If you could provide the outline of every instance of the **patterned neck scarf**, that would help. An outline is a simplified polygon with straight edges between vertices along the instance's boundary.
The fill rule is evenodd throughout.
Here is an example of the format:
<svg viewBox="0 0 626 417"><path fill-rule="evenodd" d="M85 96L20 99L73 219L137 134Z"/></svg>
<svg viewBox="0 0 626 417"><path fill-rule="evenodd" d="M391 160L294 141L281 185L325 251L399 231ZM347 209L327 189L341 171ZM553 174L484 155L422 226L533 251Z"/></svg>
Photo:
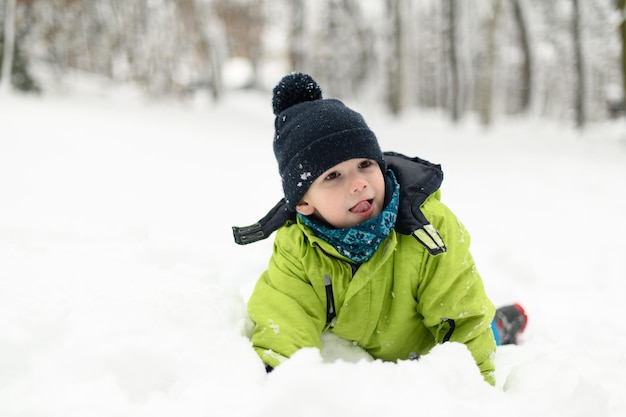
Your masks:
<svg viewBox="0 0 626 417"><path fill-rule="evenodd" d="M362 263L371 258L382 242L390 233L395 225L398 211L400 188L395 176L391 170L387 170L385 183L388 196L390 190L394 190L391 196L387 198L388 202L382 212L376 217L353 227L340 229L330 227L316 219L297 214L303 223L314 231L315 235L323 239L337 249L340 254L357 263Z"/></svg>

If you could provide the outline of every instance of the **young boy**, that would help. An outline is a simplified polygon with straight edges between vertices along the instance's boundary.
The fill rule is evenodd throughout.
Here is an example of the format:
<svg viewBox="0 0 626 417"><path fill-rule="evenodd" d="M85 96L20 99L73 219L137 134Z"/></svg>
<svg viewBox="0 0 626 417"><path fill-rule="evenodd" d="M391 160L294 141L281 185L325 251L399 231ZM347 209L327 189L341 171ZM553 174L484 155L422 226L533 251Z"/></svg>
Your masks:
<svg viewBox="0 0 626 417"><path fill-rule="evenodd" d="M273 90L273 109L276 116L274 146L285 198L254 226L233 229L236 242L243 244L263 239L278 229L269 266L259 279L248 303L249 314L255 326L250 340L269 372L302 347L321 347L320 337L323 332L330 331L359 345L375 358L390 361L419 358L437 344L451 341L463 343L469 348L485 380L494 385L493 355L498 337L503 343L513 343L526 324L525 314L518 304L499 309L500 318L494 320L495 308L487 296L469 250L470 235L451 211L440 202L440 186L443 176L440 166L420 159L381 151L376 138L361 116L338 100L324 99L317 83L307 74L295 73L283 78Z"/></svg>

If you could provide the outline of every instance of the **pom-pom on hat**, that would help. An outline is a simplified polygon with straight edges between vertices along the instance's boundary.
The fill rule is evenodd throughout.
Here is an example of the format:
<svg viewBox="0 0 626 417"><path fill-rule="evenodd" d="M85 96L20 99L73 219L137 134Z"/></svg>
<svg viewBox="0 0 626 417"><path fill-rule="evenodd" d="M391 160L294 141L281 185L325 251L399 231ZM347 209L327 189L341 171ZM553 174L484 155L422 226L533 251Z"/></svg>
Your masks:
<svg viewBox="0 0 626 417"><path fill-rule="evenodd" d="M385 168L384 158L375 135L369 128L361 115L347 107L341 101L334 99L323 99L320 86L309 75L301 73L293 73L284 77L274 88L272 102L275 120L274 152L277 160L287 206L293 211L315 179L327 170L340 163L355 158L367 158L376 161L384 172Z"/></svg>

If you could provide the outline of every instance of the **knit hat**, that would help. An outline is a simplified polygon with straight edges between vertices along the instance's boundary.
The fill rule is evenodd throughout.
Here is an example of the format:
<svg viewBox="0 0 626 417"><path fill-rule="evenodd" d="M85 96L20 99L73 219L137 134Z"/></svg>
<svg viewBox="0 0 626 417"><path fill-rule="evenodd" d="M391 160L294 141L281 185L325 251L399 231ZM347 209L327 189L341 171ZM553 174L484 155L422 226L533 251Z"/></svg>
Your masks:
<svg viewBox="0 0 626 417"><path fill-rule="evenodd" d="M289 209L293 211L315 179L327 170L340 163L355 158L365 158L375 160L384 172L386 168L384 158L375 135L369 128L360 114L352 110L336 99L323 99L321 88L309 75L301 73L293 73L284 77L273 90L272 102L275 120L274 152L277 160L286 202Z"/></svg>

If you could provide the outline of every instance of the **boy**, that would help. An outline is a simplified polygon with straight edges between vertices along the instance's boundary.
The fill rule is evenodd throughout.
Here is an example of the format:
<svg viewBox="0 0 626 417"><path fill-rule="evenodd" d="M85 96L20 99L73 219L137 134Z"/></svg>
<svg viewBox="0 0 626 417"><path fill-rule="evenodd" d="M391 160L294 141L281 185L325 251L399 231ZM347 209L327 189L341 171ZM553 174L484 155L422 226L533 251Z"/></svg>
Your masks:
<svg viewBox="0 0 626 417"><path fill-rule="evenodd" d="M418 358L438 343L449 341L464 343L472 354L485 380L494 385L494 365L492 360L497 338L511 344L526 325L526 317L519 304L499 309L500 319L494 320L495 308L487 296L469 250L469 235L451 211L439 201L443 173L439 166L420 159L381 151L376 138L361 116L338 100L323 99L320 86L307 74L295 73L283 78L273 90L273 109L276 116L274 146L285 197L266 217L250 227L233 229L236 241L242 244L260 240L278 229L269 266L259 279L248 303L248 311L255 326L250 340L269 372L302 347L321 347L320 334L330 331L359 345L375 358L391 361Z"/></svg>

